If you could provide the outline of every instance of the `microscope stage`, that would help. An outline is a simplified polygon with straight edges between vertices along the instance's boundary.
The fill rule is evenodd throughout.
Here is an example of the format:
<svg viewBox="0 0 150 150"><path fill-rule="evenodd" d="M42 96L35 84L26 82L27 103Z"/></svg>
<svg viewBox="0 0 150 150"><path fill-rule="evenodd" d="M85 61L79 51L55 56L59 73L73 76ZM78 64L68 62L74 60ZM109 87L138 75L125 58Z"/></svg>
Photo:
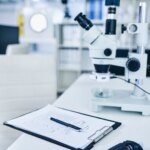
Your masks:
<svg viewBox="0 0 150 150"><path fill-rule="evenodd" d="M101 110L105 108L103 107L112 107L121 108L122 111L140 112L143 114L141 115L150 115L150 102L146 96L145 96L142 98L140 98L132 96L132 92L131 91L123 90L113 90L112 93L114 93L110 96L105 98L96 96L93 96L93 99L91 101L91 105L92 111L97 112L103 111Z"/></svg>

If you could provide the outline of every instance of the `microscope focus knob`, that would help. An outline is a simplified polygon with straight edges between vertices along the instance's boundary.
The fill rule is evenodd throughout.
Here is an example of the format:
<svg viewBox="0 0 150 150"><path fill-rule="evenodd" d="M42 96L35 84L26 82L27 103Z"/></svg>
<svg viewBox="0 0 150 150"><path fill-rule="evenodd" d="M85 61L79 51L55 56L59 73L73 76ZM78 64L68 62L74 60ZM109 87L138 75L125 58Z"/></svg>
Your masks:
<svg viewBox="0 0 150 150"><path fill-rule="evenodd" d="M141 65L140 66L140 61L136 58L131 58L128 60L126 65L129 70L129 71L134 72L138 71L139 70Z"/></svg>
<svg viewBox="0 0 150 150"><path fill-rule="evenodd" d="M127 27L126 26L122 24L121 27L121 33L123 34L127 29Z"/></svg>
<svg viewBox="0 0 150 150"><path fill-rule="evenodd" d="M112 50L109 48L108 48L104 50L104 55L106 56L110 56L112 54Z"/></svg>

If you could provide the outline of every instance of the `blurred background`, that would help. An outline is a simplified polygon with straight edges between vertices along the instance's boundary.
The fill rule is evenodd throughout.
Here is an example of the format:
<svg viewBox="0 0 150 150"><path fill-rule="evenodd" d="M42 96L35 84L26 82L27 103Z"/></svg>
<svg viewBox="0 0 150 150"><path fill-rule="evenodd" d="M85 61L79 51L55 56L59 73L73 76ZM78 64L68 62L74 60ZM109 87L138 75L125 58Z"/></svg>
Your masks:
<svg viewBox="0 0 150 150"><path fill-rule="evenodd" d="M5 150L20 134L20 133L7 128L2 125L4 121L33 110L54 102L82 73L88 73L92 71L93 67L89 55L89 45L82 40L83 31L74 20L75 16L81 12L87 15L99 29L104 30L105 26L105 21L107 14L104 0L28 0L0 0L0 150ZM121 6L117 9L118 31L120 34L121 25L137 21L138 8L139 0L121 0ZM124 33L123 35L118 34L118 49L135 49L136 47L135 37ZM147 13L147 21L150 22L150 9ZM149 8L150 4L149 0L145 0ZM147 76L150 76L149 67L147 71ZM147 47L148 51L150 48L150 41Z"/></svg>

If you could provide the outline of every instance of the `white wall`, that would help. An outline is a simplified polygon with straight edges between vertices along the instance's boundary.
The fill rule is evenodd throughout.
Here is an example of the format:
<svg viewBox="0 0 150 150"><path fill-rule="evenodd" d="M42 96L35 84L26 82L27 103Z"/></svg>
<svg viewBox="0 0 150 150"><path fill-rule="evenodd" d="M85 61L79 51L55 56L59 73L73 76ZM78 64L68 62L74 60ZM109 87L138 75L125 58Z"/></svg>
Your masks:
<svg viewBox="0 0 150 150"><path fill-rule="evenodd" d="M17 12L16 11L17 5L13 4L0 4L0 24L9 25L17 25Z"/></svg>

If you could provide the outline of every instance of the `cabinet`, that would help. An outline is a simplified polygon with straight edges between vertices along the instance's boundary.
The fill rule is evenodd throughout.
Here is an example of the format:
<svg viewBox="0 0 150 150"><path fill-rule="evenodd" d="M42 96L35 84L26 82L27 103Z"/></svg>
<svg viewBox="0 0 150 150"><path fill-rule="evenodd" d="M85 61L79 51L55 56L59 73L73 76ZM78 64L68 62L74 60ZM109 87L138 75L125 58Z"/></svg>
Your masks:
<svg viewBox="0 0 150 150"><path fill-rule="evenodd" d="M89 50L87 46L83 45L82 34L83 31L82 30L78 25L76 22L70 21L68 20L58 25L56 25L56 34L58 45L58 57L57 55L58 61L58 93L61 93L73 83L78 76L83 72L88 72L92 70L92 65L89 56Z"/></svg>

